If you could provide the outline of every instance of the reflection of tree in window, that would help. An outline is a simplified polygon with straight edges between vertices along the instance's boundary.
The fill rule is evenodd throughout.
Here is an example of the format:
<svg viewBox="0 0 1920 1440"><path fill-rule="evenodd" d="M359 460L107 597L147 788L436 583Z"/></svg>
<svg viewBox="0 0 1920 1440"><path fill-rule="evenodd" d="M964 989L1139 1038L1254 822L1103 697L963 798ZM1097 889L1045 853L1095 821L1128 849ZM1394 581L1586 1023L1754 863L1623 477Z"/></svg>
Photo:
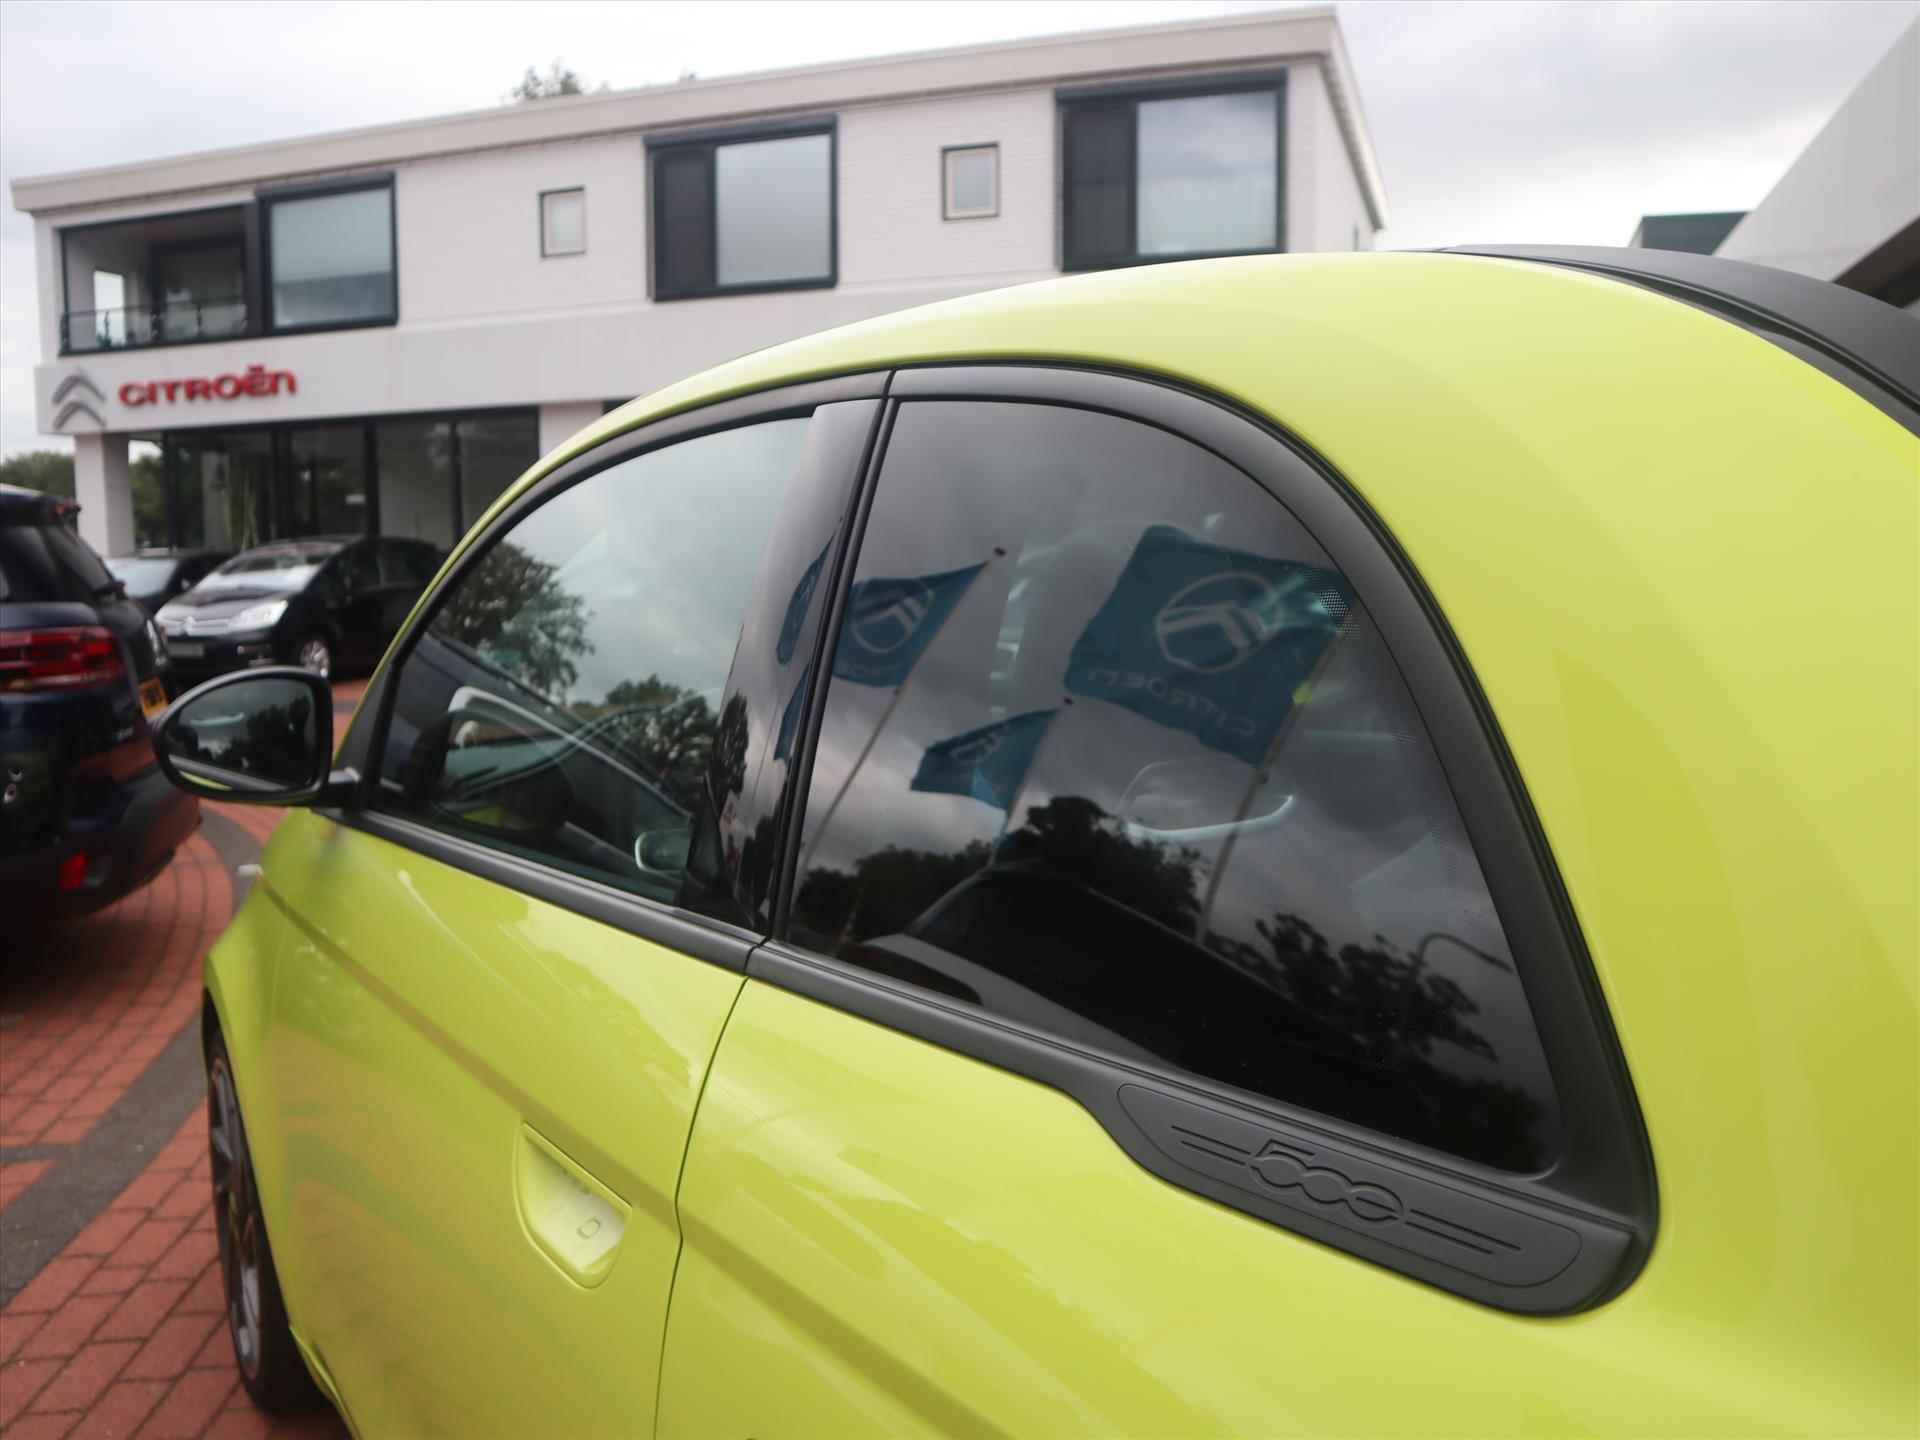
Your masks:
<svg viewBox="0 0 1920 1440"><path fill-rule="evenodd" d="M478 651L534 691L552 698L563 695L577 677L576 661L593 650L584 601L556 581L557 566L537 559L511 540L496 543L460 583L434 623L435 632Z"/></svg>
<svg viewBox="0 0 1920 1440"><path fill-rule="evenodd" d="M619 682L598 705L575 703L571 712L589 725L596 741L664 787L681 804L691 807L697 799L700 776L704 773L713 747L716 727L711 709L704 697L652 674L643 680Z"/></svg>
<svg viewBox="0 0 1920 1440"><path fill-rule="evenodd" d="M1474 1021L1480 1007L1462 986L1382 939L1335 948L1303 918L1281 912L1255 925L1260 944L1199 931L1204 864L1198 852L1132 836L1093 800L1061 795L1029 811L1023 824L992 845L977 840L947 852L887 846L863 856L850 871L816 867L805 873L794 905L803 940L878 972L978 1004L982 976L999 977L1045 1005L1051 1028L1512 1169L1527 1169L1540 1162L1539 1104L1517 1086L1463 1072L1440 1047L1490 1063L1499 1057ZM942 969L942 953L962 962Z"/></svg>

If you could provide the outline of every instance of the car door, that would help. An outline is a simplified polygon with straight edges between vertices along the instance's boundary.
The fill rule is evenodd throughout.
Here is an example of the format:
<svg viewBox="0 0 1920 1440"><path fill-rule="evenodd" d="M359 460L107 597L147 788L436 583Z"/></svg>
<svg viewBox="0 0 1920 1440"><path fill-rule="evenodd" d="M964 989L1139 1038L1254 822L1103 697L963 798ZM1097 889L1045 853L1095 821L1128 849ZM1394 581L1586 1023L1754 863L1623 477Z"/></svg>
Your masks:
<svg viewBox="0 0 1920 1440"><path fill-rule="evenodd" d="M1324 472L1268 432L1190 395L1134 379L931 368L898 375L860 547L817 663L828 684L796 746L803 799L772 942L756 951L706 1084L679 1196L684 1234L662 1375L660 1435L1167 1435L1534 1430L1604 1410L1609 1379L1569 1351L1567 1330L1518 1317L1586 1309L1628 1283L1651 1239L1652 1191L1632 1099L1471 693L1398 562ZM1515 1407L1514 1374L1565 1406Z"/></svg>
<svg viewBox="0 0 1920 1440"><path fill-rule="evenodd" d="M761 561L825 490L837 526L878 401L820 405L808 390L685 417L585 455L537 486L462 553L372 687L340 760L367 770L363 807L290 817L267 860L268 884L287 921L263 1060L281 1138L270 1208L291 1317L363 1434L649 1434L678 1228L672 1203L696 1098L766 912L737 891L720 830L741 821L749 745L729 701L736 637L764 611L777 629L795 594L790 578L770 589Z"/></svg>

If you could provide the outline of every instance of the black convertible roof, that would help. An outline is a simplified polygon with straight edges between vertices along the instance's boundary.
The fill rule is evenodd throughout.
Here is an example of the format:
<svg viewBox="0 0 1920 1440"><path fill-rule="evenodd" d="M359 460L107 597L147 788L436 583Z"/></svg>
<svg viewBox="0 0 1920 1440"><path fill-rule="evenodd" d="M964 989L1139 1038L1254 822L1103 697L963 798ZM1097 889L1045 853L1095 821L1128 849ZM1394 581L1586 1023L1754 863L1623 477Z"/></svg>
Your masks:
<svg viewBox="0 0 1920 1440"><path fill-rule="evenodd" d="M1911 432L1920 435L1920 318L1846 287L1771 267L1711 256L1660 250L1565 246L1470 245L1447 248L1452 253L1535 262L1584 270L1655 290L1714 313L1783 347L1861 395Z"/></svg>

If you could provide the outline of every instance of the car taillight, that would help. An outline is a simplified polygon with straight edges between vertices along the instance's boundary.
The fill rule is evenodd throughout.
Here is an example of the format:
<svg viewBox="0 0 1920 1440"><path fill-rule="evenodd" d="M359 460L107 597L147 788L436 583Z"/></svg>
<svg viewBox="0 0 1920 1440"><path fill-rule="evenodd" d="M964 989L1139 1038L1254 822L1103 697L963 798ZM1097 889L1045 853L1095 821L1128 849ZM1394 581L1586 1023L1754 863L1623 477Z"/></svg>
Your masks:
<svg viewBox="0 0 1920 1440"><path fill-rule="evenodd" d="M15 693L62 689L105 682L125 676L125 667L118 641L109 630L95 626L0 630L0 692Z"/></svg>

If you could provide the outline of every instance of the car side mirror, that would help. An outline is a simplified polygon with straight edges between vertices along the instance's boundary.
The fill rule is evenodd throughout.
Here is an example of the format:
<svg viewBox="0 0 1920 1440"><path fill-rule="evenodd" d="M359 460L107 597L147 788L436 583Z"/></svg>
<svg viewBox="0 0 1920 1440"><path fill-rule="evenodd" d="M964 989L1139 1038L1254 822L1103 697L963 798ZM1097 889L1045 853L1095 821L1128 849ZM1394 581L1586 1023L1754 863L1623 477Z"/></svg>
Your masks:
<svg viewBox="0 0 1920 1440"><path fill-rule="evenodd" d="M197 796L237 803L285 806L345 802L358 780L351 770L332 770L333 720L331 688L325 678L298 667L270 667L216 677L183 694L155 723L153 741L158 767L175 786Z"/></svg>

